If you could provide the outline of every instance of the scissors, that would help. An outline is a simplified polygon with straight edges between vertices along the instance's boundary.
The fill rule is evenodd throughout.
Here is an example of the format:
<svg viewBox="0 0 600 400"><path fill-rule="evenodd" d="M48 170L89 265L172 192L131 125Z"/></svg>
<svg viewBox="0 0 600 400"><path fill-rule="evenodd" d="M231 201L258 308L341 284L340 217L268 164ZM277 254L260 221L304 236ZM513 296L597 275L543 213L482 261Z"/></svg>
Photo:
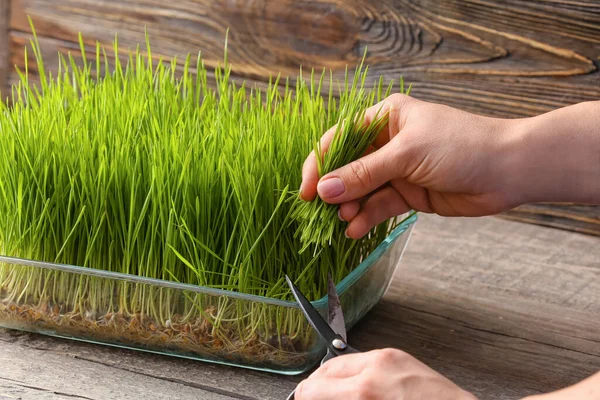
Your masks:
<svg viewBox="0 0 600 400"><path fill-rule="evenodd" d="M345 327L345 323L339 298L330 272L328 275L328 321L326 321L292 282L286 274L285 278L290 288L302 311L310 324L322 339L326 342L327 352L319 365L322 365L331 358L347 354L356 353L360 352L347 344L347 336ZM287 400L294 400L295 389L288 397Z"/></svg>

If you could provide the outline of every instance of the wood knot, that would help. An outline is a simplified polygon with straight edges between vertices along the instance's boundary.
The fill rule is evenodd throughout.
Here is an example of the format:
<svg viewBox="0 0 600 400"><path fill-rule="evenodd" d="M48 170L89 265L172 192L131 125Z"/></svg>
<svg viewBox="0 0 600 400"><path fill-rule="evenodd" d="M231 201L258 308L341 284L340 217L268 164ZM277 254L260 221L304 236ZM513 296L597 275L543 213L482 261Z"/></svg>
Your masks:
<svg viewBox="0 0 600 400"><path fill-rule="evenodd" d="M261 51L245 51L237 49L259 66L268 61L279 70L297 71L298 65L308 68L331 68L347 64L349 55L354 59L353 50L356 46L361 27L360 21L348 3L335 3L326 1L312 2L298 2L294 0L285 0L271 1L267 0L247 1L236 0L225 2L228 11L221 8L220 13L232 17L232 8L236 8L235 15L235 24L231 24L232 33L236 35L237 43L251 41L253 46L258 45ZM271 58L265 61L265 57Z"/></svg>

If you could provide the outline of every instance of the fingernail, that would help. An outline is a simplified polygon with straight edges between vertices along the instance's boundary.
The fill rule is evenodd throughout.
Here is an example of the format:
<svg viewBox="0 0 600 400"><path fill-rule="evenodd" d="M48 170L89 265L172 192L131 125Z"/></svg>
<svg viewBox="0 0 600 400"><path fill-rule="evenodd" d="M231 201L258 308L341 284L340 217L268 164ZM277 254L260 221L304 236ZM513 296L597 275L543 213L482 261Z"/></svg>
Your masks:
<svg viewBox="0 0 600 400"><path fill-rule="evenodd" d="M348 230L346 229L344 233L344 234L347 239L351 239L350 238L348 234Z"/></svg>
<svg viewBox="0 0 600 400"><path fill-rule="evenodd" d="M328 198L336 197L344 193L345 189L344 184L340 178L334 177L335 178L330 178L322 181L318 183L317 189L320 196Z"/></svg>
<svg viewBox="0 0 600 400"><path fill-rule="evenodd" d="M341 211L342 210L338 209L337 215L340 221L344 221L343 217L342 219Z"/></svg>

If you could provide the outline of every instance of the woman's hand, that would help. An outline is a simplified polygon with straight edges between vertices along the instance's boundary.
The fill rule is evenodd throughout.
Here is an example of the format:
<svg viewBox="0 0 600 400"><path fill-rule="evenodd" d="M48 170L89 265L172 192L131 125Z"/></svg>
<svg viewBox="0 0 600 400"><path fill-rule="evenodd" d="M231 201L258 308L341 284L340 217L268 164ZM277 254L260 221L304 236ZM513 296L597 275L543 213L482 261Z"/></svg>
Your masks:
<svg viewBox="0 0 600 400"><path fill-rule="evenodd" d="M389 112L389 122L383 129L370 152L360 159L324 176L319 180L314 152L310 154L303 167L303 181L300 189L303 200L313 200L317 194L326 202L340 205L340 217L349 223L346 234L352 238L360 238L374 226L390 218L412 210L448 216L481 216L499 213L526 202L537 201L561 201L600 202L600 114L600 102L584 103L532 118L514 120L483 117L441 105L424 102L396 93L368 110L365 123L369 123L380 107ZM326 151L335 131L335 126L321 138L322 150Z"/></svg>
<svg viewBox="0 0 600 400"><path fill-rule="evenodd" d="M395 400L399 399L408 400L477 400L474 396L466 392L444 377L406 353L395 349L383 349L369 352L345 355L331 359L318 369L307 379L299 384L295 393L295 399L300 400L342 399L347 400L366 400L370 399L385 400Z"/></svg>

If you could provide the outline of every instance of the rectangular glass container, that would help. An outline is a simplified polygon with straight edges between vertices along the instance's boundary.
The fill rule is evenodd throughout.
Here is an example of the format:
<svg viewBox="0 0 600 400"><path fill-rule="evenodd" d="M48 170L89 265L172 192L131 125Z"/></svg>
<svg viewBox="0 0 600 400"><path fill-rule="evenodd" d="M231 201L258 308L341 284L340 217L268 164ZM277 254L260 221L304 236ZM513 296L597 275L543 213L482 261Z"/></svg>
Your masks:
<svg viewBox="0 0 600 400"><path fill-rule="evenodd" d="M295 302L286 301L216 289L80 267L0 256L0 327L101 344L291 375L302 373L314 367L324 355L325 348ZM352 328L381 298L388 288L405 249L417 216L412 215L395 228L386 239L347 276L336 284L348 329ZM311 303L325 316L327 308L327 296Z"/></svg>

